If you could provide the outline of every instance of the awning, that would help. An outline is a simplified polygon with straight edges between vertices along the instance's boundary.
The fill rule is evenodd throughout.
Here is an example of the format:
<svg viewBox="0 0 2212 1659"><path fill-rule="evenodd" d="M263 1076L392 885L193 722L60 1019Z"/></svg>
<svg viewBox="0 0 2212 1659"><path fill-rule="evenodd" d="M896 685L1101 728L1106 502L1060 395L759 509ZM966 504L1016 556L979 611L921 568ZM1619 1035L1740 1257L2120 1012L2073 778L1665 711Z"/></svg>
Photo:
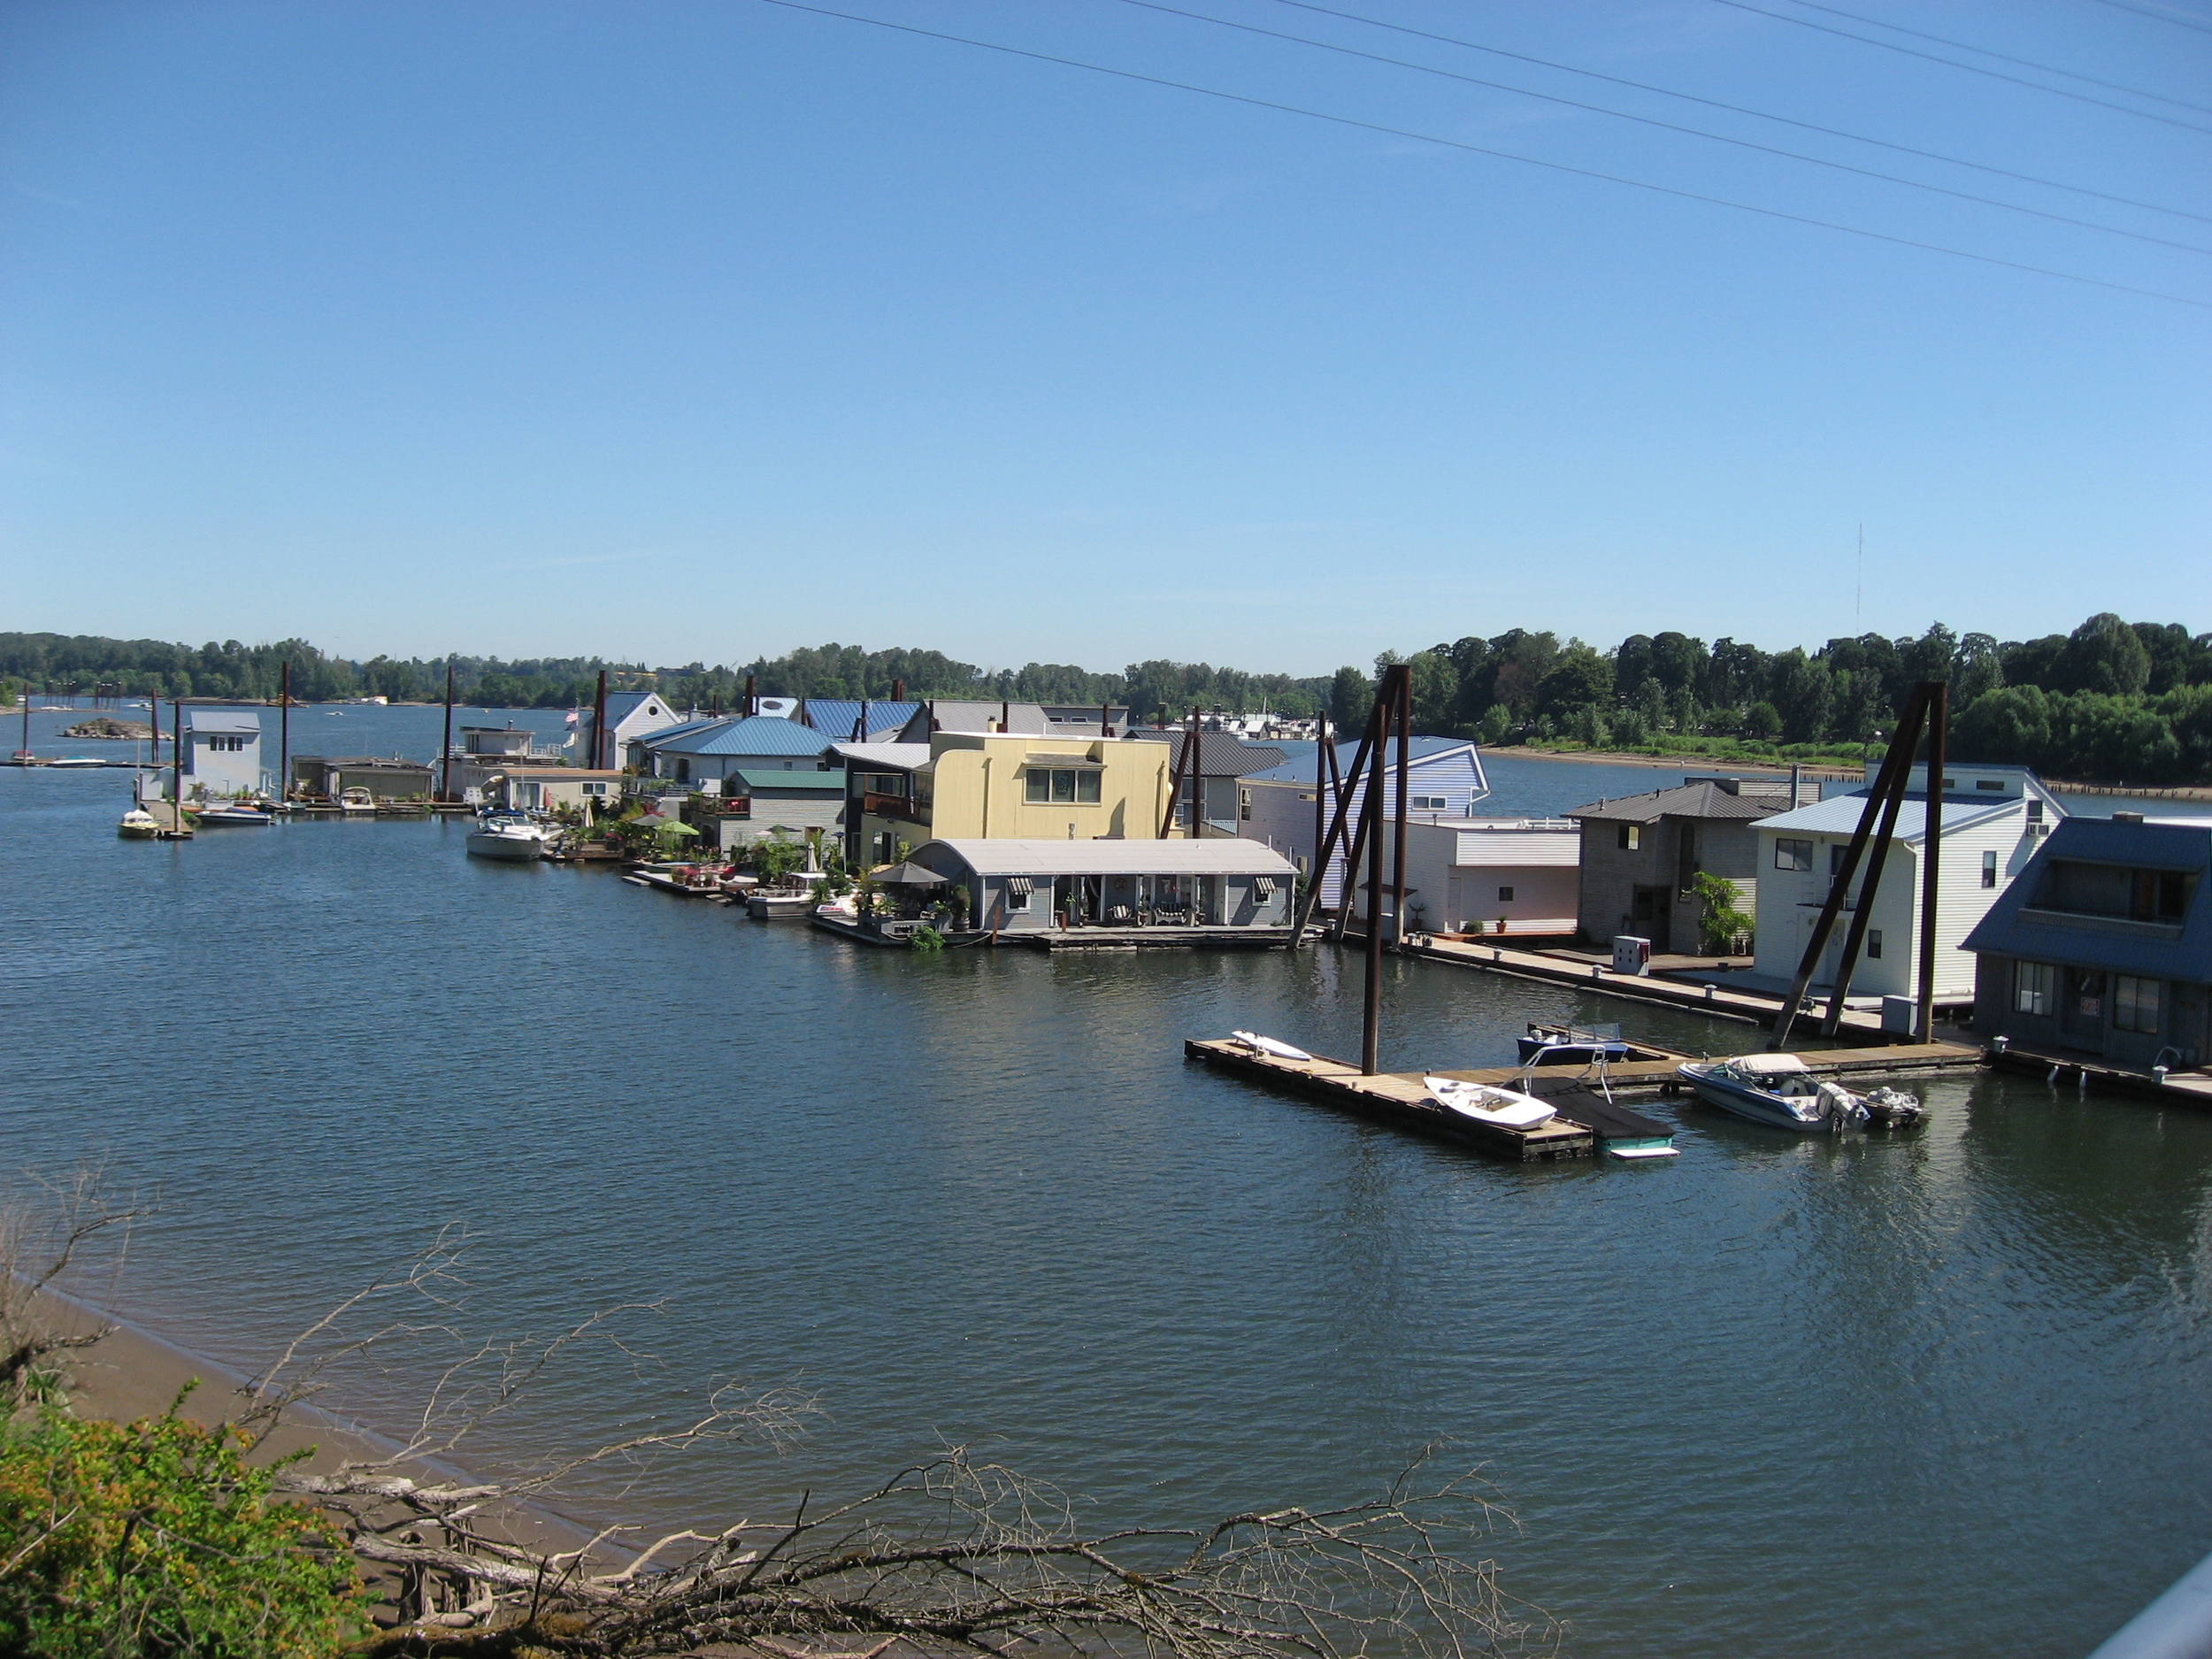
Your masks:
<svg viewBox="0 0 2212 1659"><path fill-rule="evenodd" d="M1271 897L1276 890L1276 885L1273 878L1263 876L1255 879L1253 886L1254 896L1262 899Z"/></svg>
<svg viewBox="0 0 2212 1659"><path fill-rule="evenodd" d="M1032 879L1025 875L1007 878L1004 886L1005 895L1011 901L1025 902L1032 895L1033 887Z"/></svg>
<svg viewBox="0 0 2212 1659"><path fill-rule="evenodd" d="M947 879L935 872L909 861L873 873L872 879L880 885L926 886L943 885Z"/></svg>

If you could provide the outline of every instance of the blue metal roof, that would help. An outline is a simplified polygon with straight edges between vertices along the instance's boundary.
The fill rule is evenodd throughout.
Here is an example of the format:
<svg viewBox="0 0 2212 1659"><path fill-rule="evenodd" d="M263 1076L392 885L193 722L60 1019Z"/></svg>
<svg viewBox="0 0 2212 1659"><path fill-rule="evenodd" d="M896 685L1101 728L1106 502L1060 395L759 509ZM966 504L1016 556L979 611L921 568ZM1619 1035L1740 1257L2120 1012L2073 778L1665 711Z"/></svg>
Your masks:
<svg viewBox="0 0 2212 1659"><path fill-rule="evenodd" d="M261 729L259 716L253 711L231 709L194 708L186 710L185 725L187 729L195 733L258 734Z"/></svg>
<svg viewBox="0 0 2212 1659"><path fill-rule="evenodd" d="M2200 984L2212 984L2212 825L2139 824L2075 818L2058 824L2024 870L1962 941L1966 949ZM2179 927L2114 918L2058 915L2037 907L2047 866L2057 860L2188 872L2197 877Z"/></svg>
<svg viewBox="0 0 2212 1659"><path fill-rule="evenodd" d="M1761 819L1755 826L1759 831L1848 836L1855 832L1864 811L1869 792L1861 790ZM1946 834L2009 810L2023 810L2023 803L2017 798L1993 801L1988 797L1945 795L1943 821ZM1895 831L1897 840L1910 842L1924 838L1927 814L1925 795L1908 795L1901 805Z"/></svg>
<svg viewBox="0 0 2212 1659"><path fill-rule="evenodd" d="M696 721L648 734L635 741L652 750L700 756L817 757L831 747L831 736L779 716L757 716L752 718Z"/></svg>
<svg viewBox="0 0 2212 1659"><path fill-rule="evenodd" d="M1275 767L1245 774L1247 781L1310 784L1315 780L1318 744L1311 744L1305 755L1295 757ZM1441 757L1475 749L1470 740L1415 735L1409 743L1409 768ZM1336 746L1339 769L1348 773L1358 752L1357 741L1340 741ZM1389 747L1389 764L1394 767L1397 746L1394 741ZM1482 779L1479 753L1474 757L1478 779Z"/></svg>
<svg viewBox="0 0 2212 1659"><path fill-rule="evenodd" d="M902 728L922 705L915 701L870 701L865 704L868 731L854 737L856 725L862 717L863 703L855 699L808 698L802 704L807 725L833 740L866 741L875 733Z"/></svg>

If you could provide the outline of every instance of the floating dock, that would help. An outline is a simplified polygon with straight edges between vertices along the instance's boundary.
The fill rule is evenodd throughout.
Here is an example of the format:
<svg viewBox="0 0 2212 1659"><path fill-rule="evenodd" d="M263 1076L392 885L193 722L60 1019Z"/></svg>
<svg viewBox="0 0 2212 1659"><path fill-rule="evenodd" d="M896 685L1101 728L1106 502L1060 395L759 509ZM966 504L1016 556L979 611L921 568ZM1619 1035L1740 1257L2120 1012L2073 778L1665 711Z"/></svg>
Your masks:
<svg viewBox="0 0 2212 1659"><path fill-rule="evenodd" d="M1621 1097L1647 1100L1686 1092L1676 1069L1682 1061L1699 1057L1637 1044L1664 1057L1623 1062L1605 1068L1605 1095L1588 1087L1594 1072L1561 1076L1568 1068L1526 1070L1508 1066L1364 1075L1356 1065L1321 1056L1301 1062L1260 1054L1235 1041L1187 1039L1185 1057L1409 1130L1472 1144L1509 1160L1532 1162L1594 1156L1601 1141L1620 1141L1632 1145L1673 1133L1671 1125L1655 1124L1618 1105ZM1807 1051L1798 1055L1810 1073L1839 1079L1884 1079L1973 1070L1984 1062L1980 1049L1959 1044L1939 1043ZM1446 1078L1531 1093L1555 1107L1554 1121L1526 1132L1487 1125L1451 1113L1430 1100L1424 1076Z"/></svg>

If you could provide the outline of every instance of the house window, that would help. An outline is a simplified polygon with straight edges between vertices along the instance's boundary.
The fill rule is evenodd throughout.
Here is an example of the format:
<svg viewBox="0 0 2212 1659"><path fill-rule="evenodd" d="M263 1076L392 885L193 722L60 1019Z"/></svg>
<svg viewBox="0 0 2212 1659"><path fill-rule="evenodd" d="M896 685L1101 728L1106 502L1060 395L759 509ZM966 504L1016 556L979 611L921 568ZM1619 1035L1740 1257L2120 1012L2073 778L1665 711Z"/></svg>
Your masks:
<svg viewBox="0 0 2212 1659"><path fill-rule="evenodd" d="M1441 795L1417 795L1409 796L1409 810L1443 812L1448 809L1448 797Z"/></svg>
<svg viewBox="0 0 2212 1659"><path fill-rule="evenodd" d="M1997 854L1993 850L1985 850L1981 856L1980 886L1985 889L1993 889L1997 884Z"/></svg>
<svg viewBox="0 0 2212 1659"><path fill-rule="evenodd" d="M676 765L675 780L683 783L688 783L691 779L691 768L689 759L679 759Z"/></svg>
<svg viewBox="0 0 2212 1659"><path fill-rule="evenodd" d="M1511 886L1501 886L1498 889L1498 898L1500 902L1510 902L1514 900L1515 895L1515 887Z"/></svg>
<svg viewBox="0 0 2212 1659"><path fill-rule="evenodd" d="M1102 772L1094 770L1048 770L1030 767L1025 772L1025 801L1032 803L1061 803L1094 804L1101 803Z"/></svg>
<svg viewBox="0 0 2212 1659"><path fill-rule="evenodd" d="M607 792L607 785L603 782L585 782L580 787L580 791L584 795L603 797Z"/></svg>
<svg viewBox="0 0 2212 1659"><path fill-rule="evenodd" d="M2040 823L2044 821L2045 814L2045 803L2040 800L2030 800L2027 804L2026 818L2029 823Z"/></svg>
<svg viewBox="0 0 2212 1659"><path fill-rule="evenodd" d="M1240 821L1249 821L1251 815L1251 797L1248 789L1239 788L1239 816Z"/></svg>
<svg viewBox="0 0 2212 1659"><path fill-rule="evenodd" d="M1829 848L1829 867L1832 877L1841 872L1848 849L1848 843L1833 843Z"/></svg>
<svg viewBox="0 0 2212 1659"><path fill-rule="evenodd" d="M2187 881L2184 872L2138 870L2131 872L2131 916L2133 919L2173 922L2182 920L2186 906Z"/></svg>
<svg viewBox="0 0 2212 1659"><path fill-rule="evenodd" d="M1879 960L1883 955L1883 938L1882 930L1870 928L1866 937L1866 954L1870 960Z"/></svg>
<svg viewBox="0 0 2212 1659"><path fill-rule="evenodd" d="M2049 1017L2055 1011L2056 969L2051 964L2022 961L2015 964L2014 1011L2041 1017Z"/></svg>
<svg viewBox="0 0 2212 1659"><path fill-rule="evenodd" d="M1813 842L1809 839L1777 837L1774 865L1778 871L1810 872L1813 861Z"/></svg>
<svg viewBox="0 0 2212 1659"><path fill-rule="evenodd" d="M2162 982L2157 979L2116 974L2114 983L2114 1003L2113 1024L2117 1030L2156 1035L2160 1028Z"/></svg>
<svg viewBox="0 0 2212 1659"><path fill-rule="evenodd" d="M1632 851L1639 850L1640 846L1640 826L1631 824L1619 825L1617 846L1620 849Z"/></svg>
<svg viewBox="0 0 2212 1659"><path fill-rule="evenodd" d="M2004 787L2000 780L1978 780L1976 788L1981 791L2000 791Z"/></svg>

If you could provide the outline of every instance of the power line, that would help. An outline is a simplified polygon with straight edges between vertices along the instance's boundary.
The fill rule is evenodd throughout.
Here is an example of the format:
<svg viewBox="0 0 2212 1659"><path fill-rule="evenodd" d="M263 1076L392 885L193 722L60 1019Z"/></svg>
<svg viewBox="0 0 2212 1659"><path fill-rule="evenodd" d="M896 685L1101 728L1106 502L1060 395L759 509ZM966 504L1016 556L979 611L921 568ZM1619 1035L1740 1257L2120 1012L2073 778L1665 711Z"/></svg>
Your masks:
<svg viewBox="0 0 2212 1659"><path fill-rule="evenodd" d="M2099 0L2099 3L2142 16L2212 35L2212 25L2150 7L2130 4L2128 0Z"/></svg>
<svg viewBox="0 0 2212 1659"><path fill-rule="evenodd" d="M1740 138L1463 73L1422 63L1395 58L1305 36L1187 11L1156 0L1122 0L1132 6L1525 96L1931 193L2208 257L2212 249L2115 227Z"/></svg>
<svg viewBox="0 0 2212 1659"><path fill-rule="evenodd" d="M1470 143L1466 142L1056 55L837 10L797 0L757 0L762 4L1087 72L1525 165L1843 234L2075 283L2212 311L2211 302L2029 264L1571 165Z"/></svg>
<svg viewBox="0 0 2212 1659"><path fill-rule="evenodd" d="M2009 55L1895 24L1852 13L1815 0L1793 0L1800 5L1862 24L1892 31L2025 67L2206 114L2212 114L2212 108Z"/></svg>
<svg viewBox="0 0 2212 1659"><path fill-rule="evenodd" d="M2139 110L2069 89L2052 87L1979 65L1967 64L1894 42L1852 33L1809 19L1747 4L1747 0L1712 0L1716 4L2013 84L2212 137L2212 129L2153 111Z"/></svg>
<svg viewBox="0 0 2212 1659"><path fill-rule="evenodd" d="M1275 0L1279 4L1614 84L1909 155L2116 204L2212 224L2210 216L2010 170L1688 93L1540 58L1455 36L1440 35L1302 0Z"/></svg>

